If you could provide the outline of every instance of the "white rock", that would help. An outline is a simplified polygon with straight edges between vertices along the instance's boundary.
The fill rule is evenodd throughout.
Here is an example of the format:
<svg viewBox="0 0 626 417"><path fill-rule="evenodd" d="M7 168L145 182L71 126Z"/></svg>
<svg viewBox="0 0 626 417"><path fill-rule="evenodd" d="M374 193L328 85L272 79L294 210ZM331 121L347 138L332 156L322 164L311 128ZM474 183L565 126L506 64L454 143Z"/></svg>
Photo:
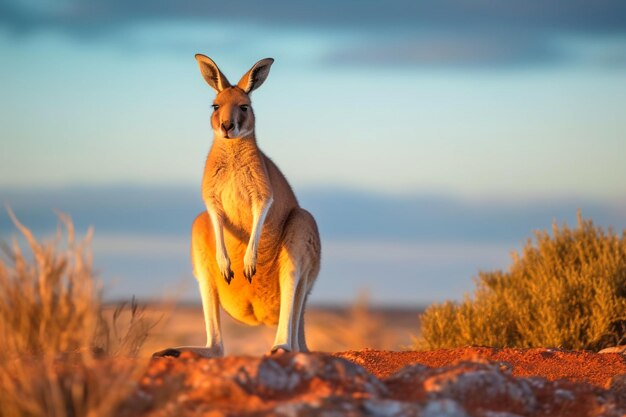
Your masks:
<svg viewBox="0 0 626 417"><path fill-rule="evenodd" d="M415 403L410 403L394 400L368 400L363 403L363 407L368 416L377 417L405 417L418 416L421 408Z"/></svg>
<svg viewBox="0 0 626 417"><path fill-rule="evenodd" d="M626 345L622 345L620 346L616 346L603 349L598 352L599 353L615 353L626 354Z"/></svg>
<svg viewBox="0 0 626 417"><path fill-rule="evenodd" d="M448 399L444 399L442 400L435 400L428 402L423 411L422 417L470 417L462 407L455 401Z"/></svg>

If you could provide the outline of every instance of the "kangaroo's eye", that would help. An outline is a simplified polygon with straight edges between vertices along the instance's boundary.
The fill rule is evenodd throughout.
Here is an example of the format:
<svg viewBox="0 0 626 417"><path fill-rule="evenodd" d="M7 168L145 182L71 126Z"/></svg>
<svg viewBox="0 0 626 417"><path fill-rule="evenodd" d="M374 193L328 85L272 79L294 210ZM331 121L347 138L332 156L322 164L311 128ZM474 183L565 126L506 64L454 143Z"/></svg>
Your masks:
<svg viewBox="0 0 626 417"><path fill-rule="evenodd" d="M213 104L212 107L214 111L215 111L219 109L219 105L215 104Z"/></svg>
<svg viewBox="0 0 626 417"><path fill-rule="evenodd" d="M247 111L249 106L247 105L240 105L240 109L243 111Z"/></svg>

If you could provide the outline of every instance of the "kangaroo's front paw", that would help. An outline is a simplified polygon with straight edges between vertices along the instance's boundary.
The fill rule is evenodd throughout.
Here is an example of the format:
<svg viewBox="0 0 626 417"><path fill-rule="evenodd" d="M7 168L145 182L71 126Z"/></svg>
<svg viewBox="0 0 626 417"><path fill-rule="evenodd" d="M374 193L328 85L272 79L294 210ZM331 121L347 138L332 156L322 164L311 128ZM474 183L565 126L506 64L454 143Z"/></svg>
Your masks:
<svg viewBox="0 0 626 417"><path fill-rule="evenodd" d="M217 259L218 266L221 274L227 283L228 284L230 284L231 280L234 278L234 274L230 266L230 260L227 256L221 257L218 256Z"/></svg>
<svg viewBox="0 0 626 417"><path fill-rule="evenodd" d="M251 284L252 278L256 272L256 257L251 250L247 250L244 259L244 276Z"/></svg>
<svg viewBox="0 0 626 417"><path fill-rule="evenodd" d="M228 284L230 284L230 283L234 277L234 272L228 267L227 269L222 271L222 275Z"/></svg>

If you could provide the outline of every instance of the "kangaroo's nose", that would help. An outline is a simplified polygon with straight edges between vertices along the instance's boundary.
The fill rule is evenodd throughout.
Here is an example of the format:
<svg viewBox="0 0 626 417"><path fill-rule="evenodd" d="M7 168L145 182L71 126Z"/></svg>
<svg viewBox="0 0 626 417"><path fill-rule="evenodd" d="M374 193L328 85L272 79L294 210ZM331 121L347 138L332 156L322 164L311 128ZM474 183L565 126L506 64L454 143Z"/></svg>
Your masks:
<svg viewBox="0 0 626 417"><path fill-rule="evenodd" d="M233 129L234 128L234 124L230 121L227 121L222 123L222 130L223 128L224 132L227 132Z"/></svg>

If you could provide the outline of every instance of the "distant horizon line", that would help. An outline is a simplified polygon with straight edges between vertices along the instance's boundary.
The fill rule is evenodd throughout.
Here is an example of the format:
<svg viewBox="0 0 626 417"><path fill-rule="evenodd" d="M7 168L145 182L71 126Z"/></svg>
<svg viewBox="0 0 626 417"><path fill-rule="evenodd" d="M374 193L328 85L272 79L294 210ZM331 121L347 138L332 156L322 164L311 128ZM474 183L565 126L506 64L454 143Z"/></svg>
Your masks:
<svg viewBox="0 0 626 417"><path fill-rule="evenodd" d="M551 202L566 203L570 202L589 203L626 206L626 193L612 198L598 197L580 194L562 194L554 193L548 196L545 192L517 194L505 194L496 191L489 193L461 193L450 190L413 189L402 192L390 189L384 190L346 184L300 184L296 189L296 195L315 193L322 193L327 194L344 192L364 196L386 197L396 199L427 198L467 203L483 203L507 204L520 203L529 204ZM30 184L24 185L0 184L0 203L5 204L2 194L5 192L10 193L27 193L60 191L105 190L121 190L140 189L148 191L162 189L186 191L197 190L199 196L201 185L199 180L196 185L185 182L162 182L156 183L140 182L112 181L108 182L83 183L79 182L60 184Z"/></svg>

